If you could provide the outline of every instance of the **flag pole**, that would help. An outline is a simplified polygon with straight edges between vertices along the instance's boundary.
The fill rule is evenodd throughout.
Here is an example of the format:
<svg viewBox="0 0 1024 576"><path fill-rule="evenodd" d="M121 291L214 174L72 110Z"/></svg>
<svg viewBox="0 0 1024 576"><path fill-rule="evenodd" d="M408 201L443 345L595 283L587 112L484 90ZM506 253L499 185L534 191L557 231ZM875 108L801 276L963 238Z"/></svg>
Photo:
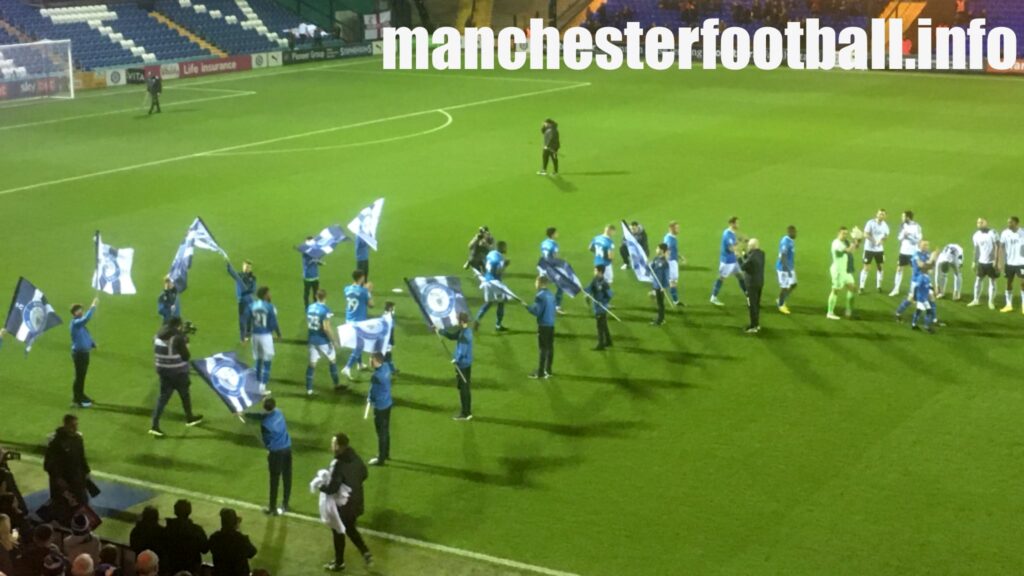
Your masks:
<svg viewBox="0 0 1024 576"><path fill-rule="evenodd" d="M621 322L623 321L608 308L600 302L595 299L589 294L584 291L583 293L585 297L589 299L596 304L617 321Z"/></svg>
<svg viewBox="0 0 1024 576"><path fill-rule="evenodd" d="M440 334L438 330L435 330L435 334L438 336L438 340L442 346L448 356L452 355L444 339ZM453 363L453 365L462 381L465 382L466 380L465 376L461 370L458 365Z"/></svg>
<svg viewBox="0 0 1024 576"><path fill-rule="evenodd" d="M659 281L649 262L647 268L650 272L654 280L657 284L660 290L664 291L668 289ZM678 305L673 301L671 297L668 298L670 305L675 309Z"/></svg>

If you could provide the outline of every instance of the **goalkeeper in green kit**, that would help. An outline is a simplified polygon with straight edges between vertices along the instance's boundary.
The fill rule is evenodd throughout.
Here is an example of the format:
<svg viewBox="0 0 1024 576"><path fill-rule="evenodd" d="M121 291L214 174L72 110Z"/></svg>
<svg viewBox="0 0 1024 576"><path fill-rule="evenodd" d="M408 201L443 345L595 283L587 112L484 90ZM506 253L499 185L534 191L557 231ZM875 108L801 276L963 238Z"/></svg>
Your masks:
<svg viewBox="0 0 1024 576"><path fill-rule="evenodd" d="M844 226L839 229L837 237L832 243L830 252L832 257L830 272L832 287L828 301L827 318L831 320L840 320L840 316L834 314L840 291L846 289L846 307L845 314L847 318L852 317L853 309L853 302L857 289L854 278L854 264L852 255L859 246L859 241L864 235L859 229L855 228L852 232Z"/></svg>

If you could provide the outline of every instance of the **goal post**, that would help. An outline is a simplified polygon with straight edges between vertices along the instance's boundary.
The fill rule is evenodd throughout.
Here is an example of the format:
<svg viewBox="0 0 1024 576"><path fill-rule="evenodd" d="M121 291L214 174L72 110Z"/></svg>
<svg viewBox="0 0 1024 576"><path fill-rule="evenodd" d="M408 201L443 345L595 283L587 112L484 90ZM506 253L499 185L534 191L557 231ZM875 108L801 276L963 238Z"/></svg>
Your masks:
<svg viewBox="0 0 1024 576"><path fill-rule="evenodd" d="M44 40L37 42L7 45L0 45L0 101L41 98L74 99L74 88L72 48L70 40Z"/></svg>

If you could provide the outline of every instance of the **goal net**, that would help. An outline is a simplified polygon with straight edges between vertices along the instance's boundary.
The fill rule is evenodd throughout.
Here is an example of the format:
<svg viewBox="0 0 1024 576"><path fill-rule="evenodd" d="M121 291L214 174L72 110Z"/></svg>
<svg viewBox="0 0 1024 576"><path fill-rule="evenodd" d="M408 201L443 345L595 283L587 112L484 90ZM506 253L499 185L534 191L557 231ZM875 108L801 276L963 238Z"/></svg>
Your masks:
<svg viewBox="0 0 1024 576"><path fill-rule="evenodd" d="M8 45L0 45L0 102L17 99L36 98L74 98L73 65L71 46L71 40L60 40Z"/></svg>

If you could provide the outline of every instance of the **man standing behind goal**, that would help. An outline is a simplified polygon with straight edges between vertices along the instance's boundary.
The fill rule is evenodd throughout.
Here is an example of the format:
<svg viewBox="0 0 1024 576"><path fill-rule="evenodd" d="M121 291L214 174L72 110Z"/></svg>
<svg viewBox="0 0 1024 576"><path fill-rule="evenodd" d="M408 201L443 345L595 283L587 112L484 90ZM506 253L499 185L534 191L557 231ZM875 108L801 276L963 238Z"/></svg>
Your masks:
<svg viewBox="0 0 1024 576"><path fill-rule="evenodd" d="M551 175L558 176L558 152L560 148L560 141L557 123L551 119L546 119L542 127L542 132L544 139L544 143L542 161L542 169L536 173L539 175L548 175L547 169L549 160L553 163L553 170Z"/></svg>
<svg viewBox="0 0 1024 576"><path fill-rule="evenodd" d="M159 98L162 91L162 78L154 72L149 77L147 83L147 90L150 96L151 103L148 114L153 114L154 110L158 113L161 113Z"/></svg>

